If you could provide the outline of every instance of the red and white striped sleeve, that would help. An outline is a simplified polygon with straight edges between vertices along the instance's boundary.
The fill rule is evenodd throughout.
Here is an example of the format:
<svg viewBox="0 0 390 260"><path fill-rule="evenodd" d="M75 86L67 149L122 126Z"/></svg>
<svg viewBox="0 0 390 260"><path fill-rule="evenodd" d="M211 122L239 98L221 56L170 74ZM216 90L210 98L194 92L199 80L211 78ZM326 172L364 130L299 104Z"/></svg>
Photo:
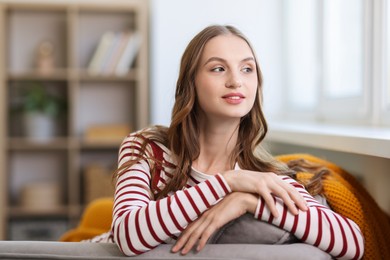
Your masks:
<svg viewBox="0 0 390 260"><path fill-rule="evenodd" d="M221 198L232 191L222 176L218 174L206 181L187 189L178 191L165 198L155 201L150 196L150 189L151 177L149 163L145 160L141 160L119 176L117 180L114 202L112 230L114 240L122 252L128 256L141 254L154 248L165 241L184 230L188 224L192 222ZM119 166L130 159L137 157L133 153L139 152L140 144L135 138L130 137L123 142L119 155Z"/></svg>
<svg viewBox="0 0 390 260"><path fill-rule="evenodd" d="M336 213L327 207L318 202L307 192L303 186L291 178L286 176L279 176L285 181L294 186L302 195L307 202L308 210L304 211L299 210L299 215L294 215L289 211L287 207L280 198L274 196L275 204L280 214L278 218L274 218L271 214L263 199L260 197L255 214L255 218L270 223L294 234L297 238L306 243L313 245L339 259L358 259L362 258L364 250L364 238L357 224L349 219Z"/></svg>

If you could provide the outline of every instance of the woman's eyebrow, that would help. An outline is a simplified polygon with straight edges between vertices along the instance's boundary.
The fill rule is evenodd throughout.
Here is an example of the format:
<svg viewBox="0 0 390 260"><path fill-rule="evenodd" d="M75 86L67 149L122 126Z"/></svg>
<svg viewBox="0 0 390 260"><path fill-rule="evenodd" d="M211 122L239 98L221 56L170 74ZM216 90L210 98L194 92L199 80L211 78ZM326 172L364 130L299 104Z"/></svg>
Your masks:
<svg viewBox="0 0 390 260"><path fill-rule="evenodd" d="M250 57L243 59L242 62L249 61L255 61L254 57Z"/></svg>
<svg viewBox="0 0 390 260"><path fill-rule="evenodd" d="M225 63L228 62L224 59L219 57L211 57L203 64L205 65L209 63L209 62L216 61ZM254 57L246 57L248 58L244 58L241 62L252 61L254 61Z"/></svg>
<svg viewBox="0 0 390 260"><path fill-rule="evenodd" d="M211 57L203 64L205 65L213 61L216 61L226 63L226 60L222 58L218 57Z"/></svg>

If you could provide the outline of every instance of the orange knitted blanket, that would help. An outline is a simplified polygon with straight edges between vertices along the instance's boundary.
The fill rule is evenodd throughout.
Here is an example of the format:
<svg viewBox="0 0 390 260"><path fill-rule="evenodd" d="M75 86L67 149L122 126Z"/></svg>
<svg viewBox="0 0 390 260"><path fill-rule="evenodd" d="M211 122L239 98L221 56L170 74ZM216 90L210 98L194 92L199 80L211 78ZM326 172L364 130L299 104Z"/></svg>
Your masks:
<svg viewBox="0 0 390 260"><path fill-rule="evenodd" d="M390 218L378 205L364 187L349 173L336 165L325 160L320 159L311 155L303 154L278 155L277 159L286 163L292 160L304 159L304 160L324 166L330 170L330 174L323 177L323 192L331 208L336 212L352 220L357 223L361 230L365 240L365 251L363 259L368 260L375 259L390 259ZM298 180L308 180L314 175L306 172L301 172L297 174Z"/></svg>

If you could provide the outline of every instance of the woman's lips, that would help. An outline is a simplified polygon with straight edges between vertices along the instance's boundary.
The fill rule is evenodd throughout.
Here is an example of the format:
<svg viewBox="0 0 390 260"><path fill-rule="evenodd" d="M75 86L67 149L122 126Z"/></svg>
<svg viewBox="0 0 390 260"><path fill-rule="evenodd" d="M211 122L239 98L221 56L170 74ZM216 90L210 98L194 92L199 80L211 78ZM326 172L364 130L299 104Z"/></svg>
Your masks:
<svg viewBox="0 0 390 260"><path fill-rule="evenodd" d="M232 104L239 104L244 100L245 96L240 93L230 93L226 95L225 95L222 97L227 103Z"/></svg>

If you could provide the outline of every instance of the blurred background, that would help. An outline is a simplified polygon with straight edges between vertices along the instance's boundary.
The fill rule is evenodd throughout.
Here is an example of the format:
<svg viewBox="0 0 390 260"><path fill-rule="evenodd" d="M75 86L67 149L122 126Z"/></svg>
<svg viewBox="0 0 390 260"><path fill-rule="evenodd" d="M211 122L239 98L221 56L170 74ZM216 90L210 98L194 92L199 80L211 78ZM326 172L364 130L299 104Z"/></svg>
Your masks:
<svg viewBox="0 0 390 260"><path fill-rule="evenodd" d="M95 198L112 196L113 188L110 175L116 166L118 148L124 136L131 132L153 124L169 125L181 55L191 38L209 24L230 24L240 29L251 41L258 57L264 79L264 110L270 126L265 145L273 154L298 153L309 153L334 162L352 173L360 180L383 209L390 213L390 193L387 188L390 183L390 3L386 0L273 0L212 0L118 0L110 1L0 0L0 239L15 240L56 240L67 230L76 225L86 204Z"/></svg>

